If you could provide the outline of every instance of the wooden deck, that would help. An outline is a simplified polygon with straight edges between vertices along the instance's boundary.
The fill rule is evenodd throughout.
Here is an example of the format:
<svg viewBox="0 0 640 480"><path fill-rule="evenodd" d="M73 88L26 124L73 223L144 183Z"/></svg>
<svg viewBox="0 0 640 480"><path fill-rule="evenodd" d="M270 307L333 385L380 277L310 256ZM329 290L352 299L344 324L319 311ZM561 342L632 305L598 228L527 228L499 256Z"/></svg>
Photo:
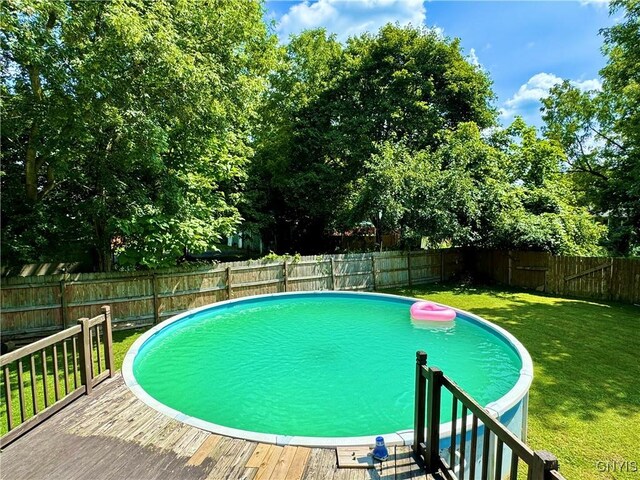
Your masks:
<svg viewBox="0 0 640 480"><path fill-rule="evenodd" d="M415 461L409 447L390 447L391 458L375 469L337 469L335 449L326 449L267 445L215 435L173 420L145 405L131 394L119 374L106 381L95 389L91 396L82 397L24 436L11 444L0 455L0 478L9 480L60 479L241 479L254 480L307 479L338 480L427 478Z"/></svg>

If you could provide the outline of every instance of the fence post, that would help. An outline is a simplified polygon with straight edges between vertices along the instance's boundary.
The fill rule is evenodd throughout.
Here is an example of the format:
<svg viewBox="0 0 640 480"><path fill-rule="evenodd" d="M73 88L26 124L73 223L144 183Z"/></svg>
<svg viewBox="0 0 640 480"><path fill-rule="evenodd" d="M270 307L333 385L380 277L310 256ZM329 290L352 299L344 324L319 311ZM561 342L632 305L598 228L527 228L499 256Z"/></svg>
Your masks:
<svg viewBox="0 0 640 480"><path fill-rule="evenodd" d="M428 473L435 473L438 469L439 462L440 426L441 391L443 372L434 366L429 369L429 379L427 389L427 439L426 437L427 451L425 457L425 465Z"/></svg>
<svg viewBox="0 0 640 480"><path fill-rule="evenodd" d="M288 290L288 269L287 262L286 259L283 263L283 276L284 288L284 292L287 292Z"/></svg>
<svg viewBox="0 0 640 480"><path fill-rule="evenodd" d="M61 317L63 329L67 329L67 305L66 286L66 282L63 274L63 278L60 282L60 287L61 309Z"/></svg>
<svg viewBox="0 0 640 480"><path fill-rule="evenodd" d="M333 255L330 259L331 272L332 286L332 290L336 290L336 286L335 267Z"/></svg>
<svg viewBox="0 0 640 480"><path fill-rule="evenodd" d="M442 282L445 280L444 263L444 256L443 249L440 249L440 282Z"/></svg>
<svg viewBox="0 0 640 480"><path fill-rule="evenodd" d="M85 385L85 394L90 395L92 391L92 376L91 372L92 360L91 349L92 351L89 323L89 318L82 318L77 321L81 327L81 333L82 337L79 343L79 357L81 383Z"/></svg>
<svg viewBox="0 0 640 480"><path fill-rule="evenodd" d="M153 305L154 313L153 311L154 324L159 323L160 319L160 314L159 309L160 307L159 302L158 289L157 280L157 276L156 272L153 272L152 277L152 285L153 301Z"/></svg>
<svg viewBox="0 0 640 480"><path fill-rule="evenodd" d="M105 341L105 354L106 366L109 370L109 377L112 379L115 373L115 369L113 349L112 326L112 322L110 306L102 306L101 311L105 317L104 328L105 330L104 335Z"/></svg>
<svg viewBox="0 0 640 480"><path fill-rule="evenodd" d="M227 299L230 300L232 296L231 274L231 267L229 266L227 267L226 268L226 283Z"/></svg>
<svg viewBox="0 0 640 480"><path fill-rule="evenodd" d="M411 253L410 249L407 255L407 263L408 279L408 283L409 287L412 287L412 272L411 257Z"/></svg>
<svg viewBox="0 0 640 480"><path fill-rule="evenodd" d="M420 445L424 443L425 435L425 422L426 388L426 379L423 374L423 368L427 363L427 354L423 351L416 351L416 367L415 390L415 397L414 404L415 408L414 419L414 438L413 451L417 456L422 457L422 450Z"/></svg>
<svg viewBox="0 0 640 480"><path fill-rule="evenodd" d="M610 272L609 270L608 293L608 297L606 297L610 300L615 300L614 289L613 284L614 272L614 268L615 260L612 256L610 259L611 263Z"/></svg>
<svg viewBox="0 0 640 480"><path fill-rule="evenodd" d="M376 264L374 255L371 256L372 272L373 291L377 290L376 268Z"/></svg>

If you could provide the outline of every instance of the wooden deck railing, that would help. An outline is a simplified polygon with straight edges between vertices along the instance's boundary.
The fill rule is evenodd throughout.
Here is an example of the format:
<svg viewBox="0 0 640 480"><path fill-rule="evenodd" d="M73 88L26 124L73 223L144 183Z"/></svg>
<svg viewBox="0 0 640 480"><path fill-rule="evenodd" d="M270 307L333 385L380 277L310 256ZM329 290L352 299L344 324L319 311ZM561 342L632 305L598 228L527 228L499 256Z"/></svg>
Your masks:
<svg viewBox="0 0 640 480"><path fill-rule="evenodd" d="M0 437L0 448L21 436L83 394L89 394L96 385L105 379L114 375L113 349L110 306L103 306L101 314L93 318L83 318L78 320L76 325L4 355L0 356L0 367L3 372L2 402L0 404L0 417L6 417L6 433ZM17 402L13 397L17 392Z"/></svg>
<svg viewBox="0 0 640 480"><path fill-rule="evenodd" d="M439 472L444 478L459 480L492 479L499 480L504 478L517 479L519 466L523 463L527 467L526 480L565 480L558 470L559 466L556 457L545 451L534 451L484 408L437 368L427 366L427 353L420 351L416 355L415 434L413 449L415 454L423 460L428 474ZM441 457L440 420L443 388L452 395L450 445L444 450L446 458ZM477 463L478 448L481 448L481 461ZM470 432L470 442L466 441ZM482 446L478 445L481 436ZM460 417L457 415L461 405ZM470 460L466 463L467 453ZM483 433L478 433L482 427Z"/></svg>

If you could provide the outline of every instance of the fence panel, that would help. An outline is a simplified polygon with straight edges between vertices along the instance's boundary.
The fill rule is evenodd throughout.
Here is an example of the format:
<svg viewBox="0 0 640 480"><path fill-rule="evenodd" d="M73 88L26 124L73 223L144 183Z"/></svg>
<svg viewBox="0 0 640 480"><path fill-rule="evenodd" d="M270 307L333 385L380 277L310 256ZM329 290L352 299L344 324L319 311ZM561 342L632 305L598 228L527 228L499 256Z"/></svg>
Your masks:
<svg viewBox="0 0 640 480"><path fill-rule="evenodd" d="M373 290L374 286L374 278L373 276L371 254L346 254L344 255L334 255L334 268L335 290Z"/></svg>
<svg viewBox="0 0 640 480"><path fill-rule="evenodd" d="M375 288L388 288L392 287L405 286L412 282L408 267L410 263L408 253L400 252L383 252L382 254L378 253L372 256L376 271Z"/></svg>
<svg viewBox="0 0 640 480"><path fill-rule="evenodd" d="M544 291L546 287L547 277L547 272L549 268L549 254L545 252L525 252L518 251L514 252L497 252L496 264L501 270L507 267L507 284L518 286L522 288L535 289L540 291Z"/></svg>
<svg viewBox="0 0 640 480"><path fill-rule="evenodd" d="M599 257L553 256L546 252L492 251L480 251L466 252L466 259L470 267L480 277L503 284L528 289L533 289L559 295L636 303L640 303L640 259Z"/></svg>
<svg viewBox="0 0 640 480"><path fill-rule="evenodd" d="M18 278L15 284L1 285L0 294L2 309L2 332L14 332L16 336L29 334L34 331L58 330L63 328L63 323L60 282L44 284L40 282L29 283L20 281L24 278Z"/></svg>
<svg viewBox="0 0 640 480"><path fill-rule="evenodd" d="M636 304L640 304L640 259L632 259L614 258L613 262L610 295L611 299L629 302Z"/></svg>
<svg viewBox="0 0 640 480"><path fill-rule="evenodd" d="M332 280L332 274L331 270L332 266L331 261L329 257L320 256L316 257L312 256L305 256L299 260L295 260L287 263L287 272L288 276L287 291L291 292L300 291L314 291L329 290L333 289Z"/></svg>
<svg viewBox="0 0 640 480"><path fill-rule="evenodd" d="M512 286L536 289L559 295L615 300L634 303L640 302L640 260L619 258L557 257L541 252L467 251L463 254L456 248L436 251L403 252L395 251L354 254L294 257L236 262L189 270L175 268L152 272L126 272L52 275L36 277L12 277L2 279L1 297L2 309L0 318L3 337L20 341L60 330L69 325L70 319L99 315L102 304L111 303L115 329L149 325L189 309L231 298L288 291L323 290L369 290L450 280L465 269L474 269L482 277Z"/></svg>

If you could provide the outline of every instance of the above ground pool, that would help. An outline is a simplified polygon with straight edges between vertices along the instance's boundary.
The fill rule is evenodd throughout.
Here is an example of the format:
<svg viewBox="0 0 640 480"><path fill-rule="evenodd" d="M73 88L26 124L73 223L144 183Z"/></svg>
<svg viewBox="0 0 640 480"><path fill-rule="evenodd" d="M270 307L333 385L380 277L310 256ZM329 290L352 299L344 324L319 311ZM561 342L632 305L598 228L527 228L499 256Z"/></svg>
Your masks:
<svg viewBox="0 0 640 480"><path fill-rule="evenodd" d="M270 443L318 446L370 444L375 436L383 434L388 443L411 443L414 411L415 351L427 351L429 365L438 367L482 404L504 418L504 423L514 422L519 436L526 424L526 398L532 375L531 361L527 352L515 338L500 328L472 314L456 310L456 320L443 326L411 320L409 309L416 299L373 293L307 292L258 296L222 302L190 311L163 322L140 337L127 353L123 367L125 382L142 401L176 419L216 433ZM443 399L442 423L449 425L451 400Z"/></svg>

